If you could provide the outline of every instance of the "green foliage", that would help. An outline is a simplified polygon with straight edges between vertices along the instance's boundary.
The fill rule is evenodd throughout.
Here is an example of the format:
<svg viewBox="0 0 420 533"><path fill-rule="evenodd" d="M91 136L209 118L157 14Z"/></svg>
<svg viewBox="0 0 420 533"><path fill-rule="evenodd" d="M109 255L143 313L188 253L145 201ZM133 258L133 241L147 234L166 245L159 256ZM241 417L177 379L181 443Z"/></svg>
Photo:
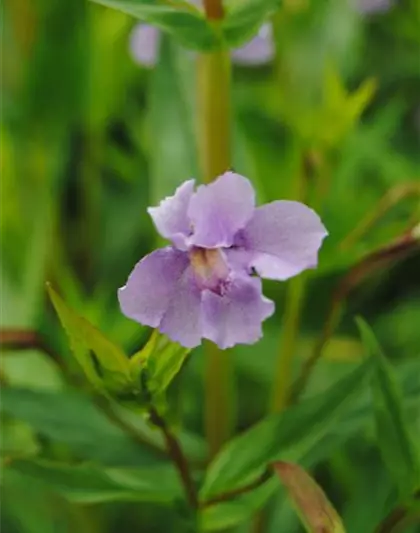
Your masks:
<svg viewBox="0 0 420 533"><path fill-rule="evenodd" d="M207 507L200 513L200 525L204 531L215 531L222 530L236 526L246 520L251 518L267 501L273 494L278 487L278 480L272 479L251 492L246 493L231 500Z"/></svg>
<svg viewBox="0 0 420 533"><path fill-rule="evenodd" d="M195 123L193 90L195 79L191 58L185 56L177 45L166 36L162 36L159 51L160 62L152 74L148 95L149 101L148 118L148 148L151 168L152 188L150 201L152 205L158 204L163 197L170 195L177 186L183 181L185 176L197 176L196 149L197 142L194 135ZM169 86L171 91L171 98L167 98Z"/></svg>
<svg viewBox="0 0 420 533"><path fill-rule="evenodd" d="M56 392L36 391L14 387L2 389L1 412L16 419L24 422L34 429L36 433L49 440L65 445L75 456L88 461L95 461L108 466L150 466L161 462L159 455L145 445L143 448L136 445L132 438L106 418L87 398L75 392Z"/></svg>
<svg viewBox="0 0 420 533"><path fill-rule="evenodd" d="M357 319L358 324L364 344L375 360L375 369L373 387L377 440L385 464L394 478L399 490L401 498L406 498L415 492L420 486L420 461L419 448L414 445L414 437L411 433L410 427L404 411L401 392L398 387L392 367L385 357L371 329L362 319Z"/></svg>
<svg viewBox="0 0 420 533"><path fill-rule="evenodd" d="M341 514L347 533L379 531L395 511L402 517L399 527L415 532L419 482L419 261L418 244L358 277L353 275L364 258L399 241L403 249L419 219L418 8L414 0L395 2L390 10L362 16L351 2L281 0L224 0L225 18L219 23L206 21L202 7L185 0L113 0L57 2L53 0L16 0L5 2L1 137L2 204L0 209L1 385L2 529L8 533L111 533L132 531L187 532L192 521L179 475L167 453L167 436L152 424L148 411L152 402L186 456L201 503L198 518L200 532L233 529L238 533L252 530L256 514L263 512L263 533L302 531L279 479L260 477L273 461L294 461L312 473ZM196 65L197 54L225 46L233 49L246 43L266 21L272 24L277 58L260 67L234 66L232 78L232 168L253 180L259 204L285 198L303 200L319 213L329 232L317 268L309 272L292 361L291 378L298 378L320 340L333 302L338 313L301 397L283 413L266 415L281 335L285 334L285 294L290 284L265 282L264 293L276 302L276 315L264 323L264 336L256 346L237 346L222 355L231 358L237 395L227 409L234 412L235 435L211 461L203 434L205 365L202 349L189 351L121 315L116 294L135 263L157 245L158 237L146 209L174 191L183 180L200 177L196 127L200 117ZM147 70L130 56L130 33L138 21L161 29L158 64ZM356 314L366 315L387 356L364 324L361 343L353 322ZM67 335L62 331L44 291L48 279L56 290L49 293ZM351 290L345 290L351 272Z"/></svg>
<svg viewBox="0 0 420 533"><path fill-rule="evenodd" d="M231 441L214 460L209 469L201 492L203 497L208 497L224 491L234 489L255 479L271 462L278 460L299 461L325 436L331 426L348 405L357 390L361 390L369 377L371 372L372 362L369 360L317 398L312 398L279 414L271 415L244 434Z"/></svg>
<svg viewBox="0 0 420 533"><path fill-rule="evenodd" d="M123 500L128 501L132 500L136 501L169 502L179 496L179 487L175 473L171 467L157 467L140 470L120 469L113 468L101 469L92 465L72 465L56 463L45 461L30 461L16 460L11 463L10 468L14 471L26 477L34 478L70 501L81 503L94 503Z"/></svg>
<svg viewBox="0 0 420 533"><path fill-rule="evenodd" d="M95 387L118 391L128 388L131 384L128 359L123 352L85 319L79 316L72 311L49 285L48 292L62 324L69 338L73 354L83 370L88 379Z"/></svg>
<svg viewBox="0 0 420 533"><path fill-rule="evenodd" d="M271 15L281 6L281 0L246 0L241 2L231 2L232 7L228 4L227 9L227 13L222 25L224 37L229 46L239 46L250 39L267 19Z"/></svg>
<svg viewBox="0 0 420 533"><path fill-rule="evenodd" d="M148 393L156 399L163 396L172 381L181 369L182 366L191 350L183 347L177 343L169 341L166 337L160 334L155 330L142 350L137 353L130 359L129 364L131 374L135 381L143 381Z"/></svg>
<svg viewBox="0 0 420 533"><path fill-rule="evenodd" d="M199 50L208 50L217 45L217 35L213 30L211 26L199 11L186 2L178 2L177 7L173 6L172 2L168 1L158 2L154 0L93 0L96 2L107 7L119 10L132 16L154 25L168 32L178 38L181 43L191 48Z"/></svg>

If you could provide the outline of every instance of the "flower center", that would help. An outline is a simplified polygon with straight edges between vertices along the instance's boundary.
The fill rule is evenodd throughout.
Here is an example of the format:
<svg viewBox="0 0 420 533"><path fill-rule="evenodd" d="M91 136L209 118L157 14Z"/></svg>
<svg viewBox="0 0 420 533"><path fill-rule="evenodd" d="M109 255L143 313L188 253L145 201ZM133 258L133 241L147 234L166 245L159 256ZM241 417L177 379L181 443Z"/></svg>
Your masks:
<svg viewBox="0 0 420 533"><path fill-rule="evenodd" d="M216 292L220 292L229 275L229 269L222 252L218 249L209 249L194 247L189 253L190 263L194 272L199 287L203 289L208 289Z"/></svg>

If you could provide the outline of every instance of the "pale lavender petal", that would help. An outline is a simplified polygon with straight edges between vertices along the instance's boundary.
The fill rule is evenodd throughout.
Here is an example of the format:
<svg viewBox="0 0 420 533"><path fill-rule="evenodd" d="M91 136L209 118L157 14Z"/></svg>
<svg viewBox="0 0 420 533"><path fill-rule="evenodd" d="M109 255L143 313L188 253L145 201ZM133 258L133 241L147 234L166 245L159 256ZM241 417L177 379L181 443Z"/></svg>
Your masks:
<svg viewBox="0 0 420 533"><path fill-rule="evenodd" d="M227 172L210 184L200 186L192 197L189 205L188 214L193 227L193 234L190 238L190 244L207 248L222 247L228 247L232 245L236 233L247 224L253 215L255 202L255 193L249 180L238 174L231 172Z"/></svg>
<svg viewBox="0 0 420 533"><path fill-rule="evenodd" d="M177 290L177 286L189 264L188 255L171 247L166 247L155 251L145 257L136 265L131 273L125 286L117 291L122 312L128 317L145 325L153 327L158 327L170 305L173 297Z"/></svg>
<svg viewBox="0 0 420 533"><path fill-rule="evenodd" d="M202 310L203 336L217 344L220 348L225 349L238 344L253 344L262 336L262 321L272 315L274 311L274 303L262 295L261 280L255 277L243 276L234 276L225 294L221 295L210 291L204 291L202 297Z"/></svg>
<svg viewBox="0 0 420 533"><path fill-rule="evenodd" d="M270 62L274 58L275 50L271 26L270 24L264 24L256 36L242 46L233 50L232 53L232 59L235 64L244 65L254 66L263 65Z"/></svg>
<svg viewBox="0 0 420 533"><path fill-rule="evenodd" d="M296 275L306 269L316 267L318 259L318 252L323 240L328 234L318 215L311 209L302 203L291 201L276 201L257 208L253 217L241 235L243 247L249 252L248 259L248 268L254 268L264 278L284 280ZM242 250L242 263L246 260ZM234 260L228 254L228 261Z"/></svg>
<svg viewBox="0 0 420 533"><path fill-rule="evenodd" d="M187 268L179 280L168 307L159 326L159 330L166 335L172 340L186 347L191 348L198 346L201 342L202 333L200 308L201 302L201 292L196 283L191 268Z"/></svg>
<svg viewBox="0 0 420 533"><path fill-rule="evenodd" d="M157 63L160 37L160 30L153 26L145 24L137 24L132 31L130 39L130 50L133 57L136 62L144 66L152 67Z"/></svg>
<svg viewBox="0 0 420 533"><path fill-rule="evenodd" d="M189 203L194 191L194 180L188 180L178 187L174 195L166 198L160 202L159 206L148 208L148 211L159 233L164 237L172 241L176 247L183 250L187 249L186 239L191 232L190 223L187 214Z"/></svg>

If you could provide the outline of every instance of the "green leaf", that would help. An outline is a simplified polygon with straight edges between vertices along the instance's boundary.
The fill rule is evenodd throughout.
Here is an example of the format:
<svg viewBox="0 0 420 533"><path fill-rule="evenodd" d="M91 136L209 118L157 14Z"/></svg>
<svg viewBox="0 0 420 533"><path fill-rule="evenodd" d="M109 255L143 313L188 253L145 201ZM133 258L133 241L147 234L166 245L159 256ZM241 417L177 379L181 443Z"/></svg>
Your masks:
<svg viewBox="0 0 420 533"><path fill-rule="evenodd" d="M71 501L79 503L96 503L110 501L130 501L169 502L181 495L179 481L173 468L169 466L146 468L142 470L109 468L103 469L92 464L78 465L61 464L43 460L31 461L18 460L12 462L9 467L14 471L45 484L51 489Z"/></svg>
<svg viewBox="0 0 420 533"><path fill-rule="evenodd" d="M269 16L281 5L281 0L248 0L234 3L231 8L227 10L226 16L223 22L223 32L225 39L230 46L235 47L244 43L250 39L258 30L263 23L268 20Z"/></svg>
<svg viewBox="0 0 420 533"><path fill-rule="evenodd" d="M190 48L198 50L210 50L218 45L218 38L216 33L201 12L186 2L179 2L176 7L171 6L171 2L156 2L156 0L93 0L101 5L122 11L168 32L178 39L181 43Z"/></svg>
<svg viewBox="0 0 420 533"><path fill-rule="evenodd" d="M48 284L48 292L63 327L69 338L73 354L90 382L99 389L106 388L113 390L121 390L131 386L131 382L128 359L119 347L115 345L85 319L79 316L69 308L56 292ZM98 370L91 353L97 358Z"/></svg>
<svg viewBox="0 0 420 533"><path fill-rule="evenodd" d="M191 350L171 341L156 330L154 330L146 345L137 353L131 358L129 363L132 376L138 380L142 370L146 371L147 377L148 391L154 395L159 395L163 393L180 370L187 356Z"/></svg>
<svg viewBox="0 0 420 533"><path fill-rule="evenodd" d="M149 374L149 389L152 394L159 394L163 393L180 370L186 358L191 350L176 343L170 342L164 346L162 350L157 350L148 358L147 367Z"/></svg>
<svg viewBox="0 0 420 533"><path fill-rule="evenodd" d="M373 395L378 445L384 462L398 487L402 498L411 494L420 487L420 459L416 449L414 443L405 414L402 402L402 394L400 390L392 367L384 355L371 329L363 319L357 318L357 324L361 333L363 343L375 361L375 367L373 385Z"/></svg>
<svg viewBox="0 0 420 533"><path fill-rule="evenodd" d="M274 467L276 472L280 478L296 508L303 524L309 533L345 533L344 527L340 517L331 504L322 489L306 471L296 464L284 462L275 462Z"/></svg>
<svg viewBox="0 0 420 533"><path fill-rule="evenodd" d="M58 392L34 391L26 389L3 387L1 395L2 399L0 407L2 413L13 417L30 425L36 432L49 439L66 445L77 457L102 463L109 466L149 466L155 464L161 464L162 460L157 454L146 446L142 448L120 429L114 425L84 396L71 392Z"/></svg>
<svg viewBox="0 0 420 533"><path fill-rule="evenodd" d="M37 455L39 451L39 445L30 426L19 421L5 419L7 420L2 420L2 433L0 443L0 450L3 457L13 456L28 457Z"/></svg>
<svg viewBox="0 0 420 533"><path fill-rule="evenodd" d="M147 137L151 170L151 189L150 206L158 203L166 196L173 194L175 189L189 176L197 175L195 124L195 117L192 107L194 99L193 89L195 82L194 64L167 35L162 37L160 44L160 54L159 61L152 73L147 95L149 112L147 119Z"/></svg>
<svg viewBox="0 0 420 533"><path fill-rule="evenodd" d="M357 391L361 390L370 376L372 364L369 360L334 385L323 394L307 400L279 414L271 415L242 435L234 439L226 445L210 466L200 496L205 499L224 491L235 489L248 483L259 476L268 464L277 460L300 461L327 433L340 414L345 410Z"/></svg>
<svg viewBox="0 0 420 533"><path fill-rule="evenodd" d="M130 358L129 362L130 372L134 379L138 379L142 370L147 364L148 359L154 352L157 348L160 338L160 333L156 328L152 333L145 345L140 351L136 353Z"/></svg>
<svg viewBox="0 0 420 533"><path fill-rule="evenodd" d="M339 421L330 428L325 436L312 447L299 462L306 468L311 468L320 462L330 457L333 453L342 448L349 439L360 432L361 428L367 428L371 413L371 407L367 390L365 394L359 394L357 401L353 401ZM201 522L205 530L216 530L234 526L250 518L262 507L278 488L277 480L273 479L259 488L232 500L207 507L202 512ZM418 405L420 396L420 384L416 374L418 364L414 360L411 364L402 364L399 374L400 381L405 391L405 405L414 407ZM373 515L369 524L372 529L377 522L377 518L381 516L381 509L376 508L376 513L369 505L369 512ZM389 492L389 484L384 483L382 477L381 496L375 493L375 501L379 498L385 498ZM353 524L355 514L353 510L351 515L352 519L348 522L348 527ZM354 532L362 531L355 526ZM365 491L365 500L369 492Z"/></svg>
<svg viewBox="0 0 420 533"><path fill-rule="evenodd" d="M237 498L224 502L206 507L200 512L200 530L211 531L222 530L233 527L247 518L252 516L259 510L278 487L278 482L273 478L256 489Z"/></svg>
<svg viewBox="0 0 420 533"><path fill-rule="evenodd" d="M60 497L52 494L45 485L34 479L29 479L10 468L4 468L2 472L2 528L7 531L23 533L70 533L74 531L81 533L92 533L91 529L78 518L71 506Z"/></svg>

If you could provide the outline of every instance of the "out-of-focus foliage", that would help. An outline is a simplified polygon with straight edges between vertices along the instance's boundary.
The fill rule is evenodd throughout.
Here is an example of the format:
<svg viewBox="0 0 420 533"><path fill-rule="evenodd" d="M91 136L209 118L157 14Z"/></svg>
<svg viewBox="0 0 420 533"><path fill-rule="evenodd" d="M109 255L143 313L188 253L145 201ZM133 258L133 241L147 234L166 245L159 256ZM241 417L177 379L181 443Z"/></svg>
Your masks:
<svg viewBox="0 0 420 533"><path fill-rule="evenodd" d="M417 0L399 0L387 10L364 13L361 0L230 1L222 38L235 47L257 31L259 24L271 16L278 57L265 67L234 67L232 92L234 145L232 168L254 181L260 203L282 198L299 199L316 208L330 233L320 254L319 268L308 274L293 368L296 379L314 358L301 392L302 401L279 415L265 415L283 328L286 284L266 283L265 292L276 301L276 313L264 326L264 338L255 346L238 346L225 354L235 363L237 433L258 424L228 445L205 472L207 449L203 436L202 350L189 354L160 345L162 357L148 359L149 331L121 315L116 294L136 261L156 246L156 235L146 210L186 179L198 175L196 131L197 116L195 59L197 50L215 47L221 38L188 2L171 2L171 8L158 8L156 2L99 2L129 6L119 11L82 0L5 0L3 19L1 158L1 314L2 522L4 533L114 533L118 531L188 531L181 485L165 453L163 437L132 409L132 398L124 395L126 384L141 386L138 370L147 358L152 393L157 395L194 467L195 478L204 500L254 480L272 460L293 460L309 467L351 533L371 532L397 508L414 517L416 478L407 479L412 464L406 450L418 458L420 437L420 255L419 251L420 189L420 14ZM257 488L238 497L204 507L199 518L203 529L250 530L254 514L266 504L263 531L297 533L303 531L279 482L272 477ZM146 70L133 63L128 48L135 15L164 29L157 67ZM366 354L353 320L358 313L370 323L389 361L377 353ZM77 335L79 362L96 386L94 392L78 366L46 292L46 280L56 289L59 316L71 336ZM99 395L97 390L119 391L118 402Z"/></svg>

